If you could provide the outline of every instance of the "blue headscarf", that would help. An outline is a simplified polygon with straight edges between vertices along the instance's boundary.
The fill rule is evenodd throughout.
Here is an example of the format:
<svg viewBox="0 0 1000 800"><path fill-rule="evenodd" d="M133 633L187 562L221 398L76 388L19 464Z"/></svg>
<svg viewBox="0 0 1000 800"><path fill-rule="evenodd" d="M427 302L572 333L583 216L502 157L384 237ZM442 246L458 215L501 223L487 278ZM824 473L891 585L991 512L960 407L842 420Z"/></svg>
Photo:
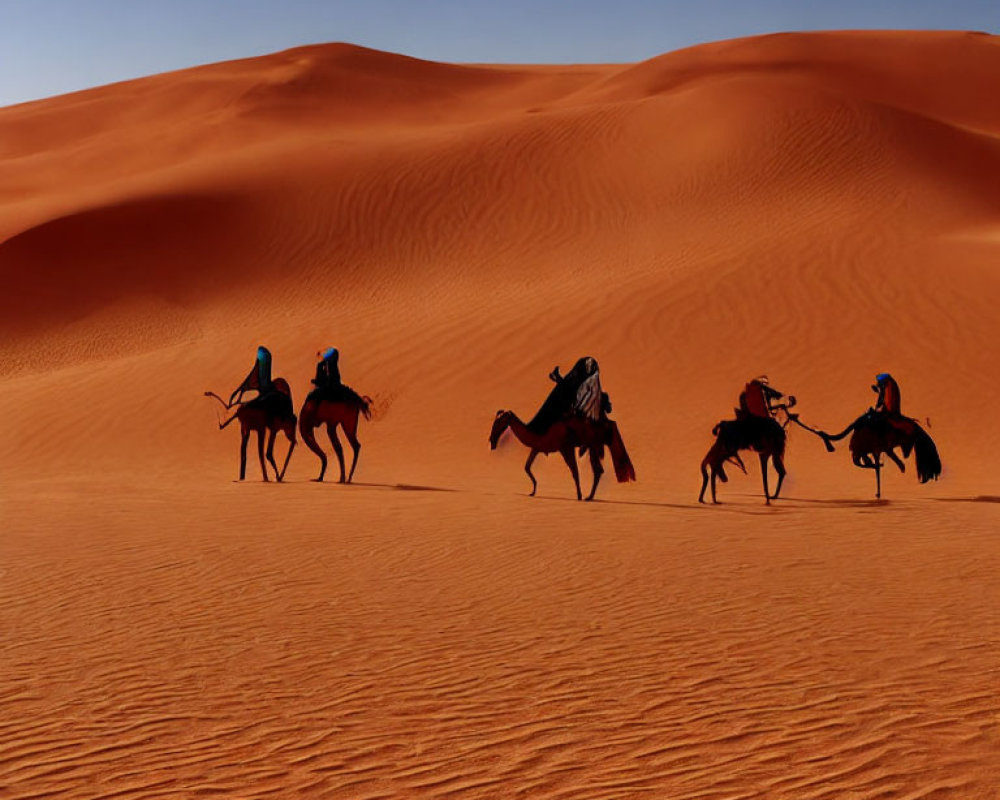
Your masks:
<svg viewBox="0 0 1000 800"><path fill-rule="evenodd" d="M324 360L328 360L334 356L338 355L338 350L334 347L329 347L322 352L322 357Z"/></svg>
<svg viewBox="0 0 1000 800"><path fill-rule="evenodd" d="M880 384L891 378L890 373L881 373L876 376L876 381Z"/></svg>

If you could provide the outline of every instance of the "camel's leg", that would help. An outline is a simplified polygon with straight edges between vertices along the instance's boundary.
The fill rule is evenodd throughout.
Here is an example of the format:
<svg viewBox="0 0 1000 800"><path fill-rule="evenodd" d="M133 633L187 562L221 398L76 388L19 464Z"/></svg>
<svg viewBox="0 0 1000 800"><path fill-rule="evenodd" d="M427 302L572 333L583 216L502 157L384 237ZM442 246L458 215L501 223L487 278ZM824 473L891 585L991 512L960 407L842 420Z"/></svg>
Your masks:
<svg viewBox="0 0 1000 800"><path fill-rule="evenodd" d="M309 424L300 418L300 424L299 429L302 437L308 448L318 456L321 462L321 469L317 478L313 479L316 482L322 482L324 477L327 466L327 457L316 441L314 428Z"/></svg>
<svg viewBox="0 0 1000 800"><path fill-rule="evenodd" d="M877 484L876 499L880 499L881 495L881 486L880 479L881 465L881 461L880 457L877 457L874 468L875 470L876 480Z"/></svg>
<svg viewBox="0 0 1000 800"><path fill-rule="evenodd" d="M777 473L778 477L777 485L772 499L778 499L783 481L786 474L786 470L783 461L783 457L775 454L776 455L772 455L772 462Z"/></svg>
<svg viewBox="0 0 1000 800"><path fill-rule="evenodd" d="M531 467L539 451L532 449L525 464L524 469L532 483L532 490L529 496L535 496L537 488L537 482L531 470Z"/></svg>
<svg viewBox="0 0 1000 800"><path fill-rule="evenodd" d="M339 463L340 469L340 483L346 483L346 479L345 464L342 446L336 433L337 423L328 423L326 427L327 433Z"/></svg>
<svg viewBox="0 0 1000 800"><path fill-rule="evenodd" d="M717 504L716 493L716 488L718 473L716 459L720 458L719 450L720 449L718 440L710 449L702 461L700 467L702 478L702 483L701 490L699 494L699 503L705 503L704 497L709 481L709 472L711 476L712 502ZM720 456L724 459L726 455Z"/></svg>
<svg viewBox="0 0 1000 800"><path fill-rule="evenodd" d="M280 473L278 477L278 481L282 481L286 472L292 453L296 445L296 441L289 436L289 447Z"/></svg>
<svg viewBox="0 0 1000 800"><path fill-rule="evenodd" d="M559 450L572 474L574 481L578 500L582 500L582 493L579 480L579 474L575 454L575 449L572 445Z"/></svg>
<svg viewBox="0 0 1000 800"><path fill-rule="evenodd" d="M601 477L604 471L601 460L603 446L599 449L595 447L590 447L590 462L593 474L593 483L591 491L586 500L591 501L594 497Z"/></svg>
<svg viewBox="0 0 1000 800"><path fill-rule="evenodd" d="M269 478L267 473L264 452L264 429L262 428L257 430L257 445L259 459L262 470L263 478L264 482L269 482Z"/></svg>
<svg viewBox="0 0 1000 800"><path fill-rule="evenodd" d="M275 441L277 433L277 429L270 429L267 440L266 457L274 469L277 481L281 482L281 474L275 461L273 453Z"/></svg>
<svg viewBox="0 0 1000 800"><path fill-rule="evenodd" d="M763 488L766 500L766 504L770 505L771 498L769 494L767 466L768 454L760 452L759 457L762 475Z"/></svg>
<svg viewBox="0 0 1000 800"><path fill-rule="evenodd" d="M242 481L245 479L246 466L247 448L250 432L248 428L243 428L241 432L240 470L239 480Z"/></svg>
<svg viewBox="0 0 1000 800"><path fill-rule="evenodd" d="M875 463L869 454L865 453L860 453L853 456L853 462L857 467L865 469L875 469Z"/></svg>
<svg viewBox="0 0 1000 800"><path fill-rule="evenodd" d="M347 439L353 451L353 455L351 467L347 479L348 484L352 481L358 461L361 445L357 437L358 416L356 411L352 420L350 417L348 421L342 424L342 428Z"/></svg>
<svg viewBox="0 0 1000 800"><path fill-rule="evenodd" d="M905 463L897 456L893 450L890 449L884 452L889 458L899 469L903 473L905 473Z"/></svg>

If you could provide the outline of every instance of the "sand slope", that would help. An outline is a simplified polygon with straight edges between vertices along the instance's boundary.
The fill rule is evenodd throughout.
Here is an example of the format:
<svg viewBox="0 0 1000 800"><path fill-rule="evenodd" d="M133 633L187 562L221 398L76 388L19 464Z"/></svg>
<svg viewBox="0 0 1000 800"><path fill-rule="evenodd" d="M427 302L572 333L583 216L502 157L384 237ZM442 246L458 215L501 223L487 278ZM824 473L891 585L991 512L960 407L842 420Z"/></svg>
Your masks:
<svg viewBox="0 0 1000 800"><path fill-rule="evenodd" d="M1 796L634 797L994 797L998 777L996 524L995 425L1000 143L996 96L1000 43L982 34L900 32L779 35L700 46L633 65L530 67L441 65L338 43L172 73L0 110L0 414L13 421L0 471L0 509L10 530L0 551ZM800 431L790 433L787 502L763 509L756 466L721 490L730 504L711 510L692 506L711 425L729 414L744 380L761 372L798 397L805 420L840 429L874 400L868 384L885 369L901 380L906 411L928 421L946 464L942 482L919 487L911 473L886 475L887 505L870 505L874 480ZM339 345L345 380L376 399L376 421L363 424L359 487L310 484L319 464L304 447L293 456L286 486L236 485L237 433L215 431L215 409L200 393L229 390L248 370L256 344L267 343L301 403L318 348ZM545 374L587 352L597 357L640 478L636 485L601 484L601 505L574 505L568 475L555 458L536 467L542 499L525 499L524 449L509 440L491 454L485 438L498 407L530 416L549 389Z"/></svg>

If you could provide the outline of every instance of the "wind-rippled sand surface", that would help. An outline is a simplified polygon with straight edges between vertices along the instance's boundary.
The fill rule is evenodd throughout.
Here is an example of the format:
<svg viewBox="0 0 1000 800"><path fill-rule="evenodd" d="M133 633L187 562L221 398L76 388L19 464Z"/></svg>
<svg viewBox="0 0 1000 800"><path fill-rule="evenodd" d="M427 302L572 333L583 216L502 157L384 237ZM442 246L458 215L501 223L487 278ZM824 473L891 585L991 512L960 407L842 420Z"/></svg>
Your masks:
<svg viewBox="0 0 1000 800"><path fill-rule="evenodd" d="M995 100L1000 43L973 33L783 35L703 46L631 66L453 67L334 44L180 72L0 110L0 415L10 423L0 477L0 799L49 797L994 798L1000 796L1000 493L995 476L1000 217L1000 119ZM698 463L746 379L762 372L797 397L805 422L838 431L873 401L872 376L888 369L902 384L904 411L928 422L946 467L941 482L924 486L890 468L877 504L873 479L800 429L790 429L785 500L763 506L756 460L720 489L721 507L697 506ZM284 485L262 484L252 451L246 483L236 484L238 433L218 430L205 388L227 393L246 374L257 343L267 343L300 404L319 348L337 344L346 381L375 399L375 420L362 423L357 485L313 484L319 462L300 443ZM572 483L559 458L538 460L539 498L528 498L522 446L506 439L491 453L485 440L498 407L530 417L548 390L547 371L587 353L597 357L640 482L601 482L596 504L572 502Z"/></svg>

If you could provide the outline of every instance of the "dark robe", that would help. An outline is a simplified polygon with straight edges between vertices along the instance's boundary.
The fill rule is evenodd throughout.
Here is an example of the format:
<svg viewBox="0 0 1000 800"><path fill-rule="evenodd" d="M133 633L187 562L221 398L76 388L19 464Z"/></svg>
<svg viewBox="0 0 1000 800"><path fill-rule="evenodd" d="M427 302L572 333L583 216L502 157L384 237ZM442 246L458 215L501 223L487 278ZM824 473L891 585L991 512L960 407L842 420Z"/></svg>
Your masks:
<svg viewBox="0 0 1000 800"><path fill-rule="evenodd" d="M537 413L527 424L528 429L539 436L545 434L553 424L576 410L580 391L589 378L596 377L598 373L597 361L592 358L585 357L578 360L574 366L565 376L561 376L556 368L550 376L557 383ZM602 405L604 400L598 383L595 384L598 395L598 404ZM588 388L595 383L591 382Z"/></svg>
<svg viewBox="0 0 1000 800"><path fill-rule="evenodd" d="M883 380L871 388L878 393L878 397L875 408L876 411L883 411L892 416L901 416L901 396L899 387L896 381L890 376L886 376Z"/></svg>
<svg viewBox="0 0 1000 800"><path fill-rule="evenodd" d="M913 420L901 414L901 393L897 382L891 376L887 375L871 388L879 394L874 410L876 413L884 416L889 425L911 436L914 431Z"/></svg>
<svg viewBox="0 0 1000 800"><path fill-rule="evenodd" d="M254 390L258 392L257 396L245 404L250 407L267 409L272 413L284 413L286 404L283 394L275 389L271 374L271 353L265 348L261 348L253 367L245 379L233 392L230 398L230 405L240 401L244 392Z"/></svg>
<svg viewBox="0 0 1000 800"><path fill-rule="evenodd" d="M771 401L781 399L783 394L759 380L755 379L747 383L744 390L739 397L739 406L738 417L741 413L751 416L766 419L773 417Z"/></svg>
<svg viewBox="0 0 1000 800"><path fill-rule="evenodd" d="M333 400L340 399L344 389L339 370L339 353L336 352L328 358L321 359L316 368L316 373L312 382L316 388L309 394L313 399Z"/></svg>

